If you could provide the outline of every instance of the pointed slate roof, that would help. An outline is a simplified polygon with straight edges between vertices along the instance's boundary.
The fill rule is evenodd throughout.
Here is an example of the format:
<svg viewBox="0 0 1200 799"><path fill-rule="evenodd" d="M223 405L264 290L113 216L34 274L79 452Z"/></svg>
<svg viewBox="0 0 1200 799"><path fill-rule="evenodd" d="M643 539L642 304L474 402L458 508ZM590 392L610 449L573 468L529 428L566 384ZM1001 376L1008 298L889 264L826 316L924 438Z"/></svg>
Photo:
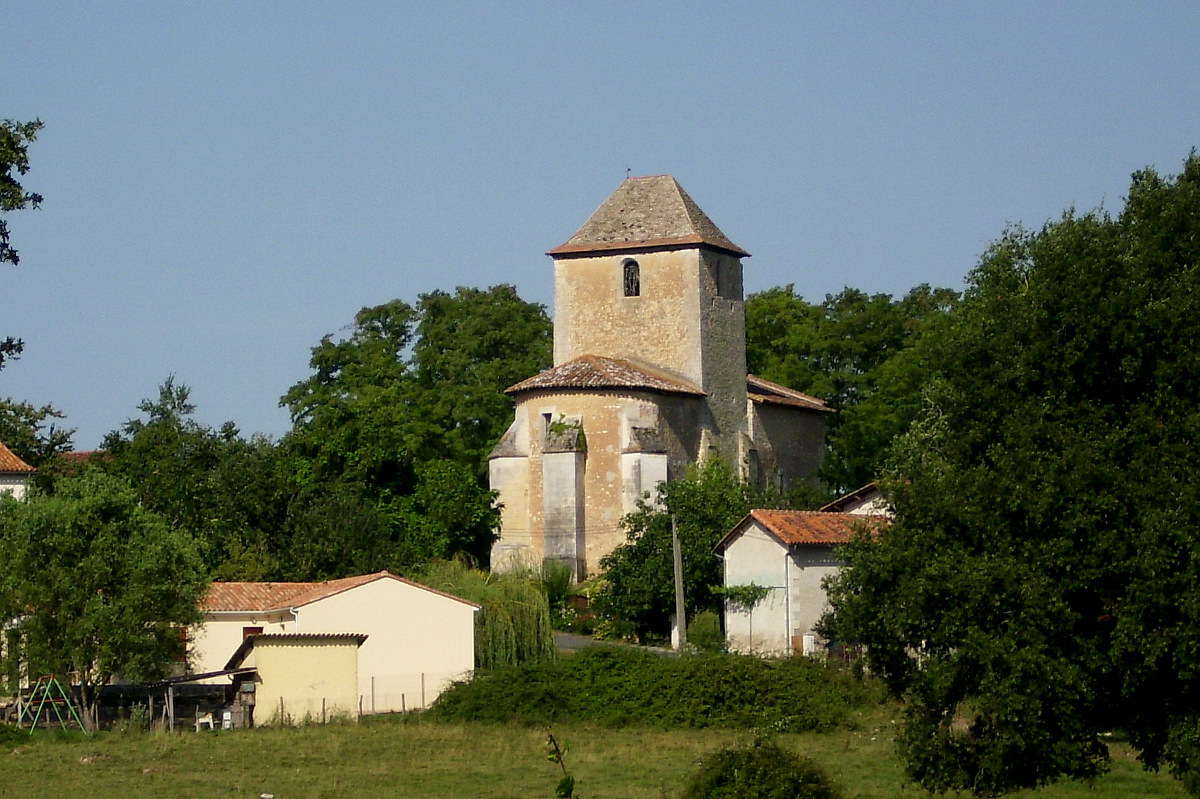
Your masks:
<svg viewBox="0 0 1200 799"><path fill-rule="evenodd" d="M35 472L35 468L26 463L0 441L0 474L29 474Z"/></svg>
<svg viewBox="0 0 1200 799"><path fill-rule="evenodd" d="M704 391L688 381L644 364L637 364L631 361L594 355L585 355L560 364L505 389L505 393L512 394L535 390L574 389L638 389L662 393L704 396Z"/></svg>
<svg viewBox="0 0 1200 799"><path fill-rule="evenodd" d="M728 239L671 175L626 178L569 240L546 253L555 256L685 245L705 245L742 257L751 255Z"/></svg>

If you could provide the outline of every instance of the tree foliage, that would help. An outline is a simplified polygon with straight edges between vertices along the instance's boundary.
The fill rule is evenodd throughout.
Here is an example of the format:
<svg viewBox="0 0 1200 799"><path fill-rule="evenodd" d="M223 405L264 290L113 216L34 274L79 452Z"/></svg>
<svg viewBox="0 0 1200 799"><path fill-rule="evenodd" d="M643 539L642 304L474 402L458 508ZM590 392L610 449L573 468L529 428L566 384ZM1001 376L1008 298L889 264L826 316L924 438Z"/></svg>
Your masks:
<svg viewBox="0 0 1200 799"><path fill-rule="evenodd" d="M751 295L746 301L747 359L750 372L826 399L838 412L829 419L827 441L829 452L821 471L823 480L839 492L856 488L876 478L891 440L906 428L918 408L925 370L918 342L942 321L958 300L956 291L921 284L898 300L883 292L871 295L850 287L818 304L801 299L790 285Z"/></svg>
<svg viewBox="0 0 1200 799"><path fill-rule="evenodd" d="M601 560L605 583L592 599L598 613L642 635L665 635L669 630L669 617L674 609L674 578L671 518L675 517L682 552L685 606L688 617L704 610L720 610L720 599L716 589L722 582L722 565L712 550L722 537L753 507L781 506L782 498L759 491L741 481L726 464L715 458L692 468L683 479L658 484L656 502L639 501L638 509L622 521L628 539Z"/></svg>
<svg viewBox="0 0 1200 799"><path fill-rule="evenodd" d="M502 388L547 366L550 358L550 324L542 306L522 301L511 286L496 286L485 290L459 287L453 295L441 291L421 295L415 307L399 300L359 311L350 335L340 341L326 335L312 352L313 375L294 385L280 401L290 410L294 427L282 443L305 464L304 481L315 485L331 480L351 484L387 514L396 528L403 561L411 567L463 551L485 564L499 519L485 481L487 451L511 421L511 403Z"/></svg>
<svg viewBox="0 0 1200 799"><path fill-rule="evenodd" d="M0 119L0 213L6 214L10 212L38 207L43 199L41 195L25 190L18 179L29 171L28 147L35 139L43 123L39 120L28 122L19 122ZM18 251L11 246L10 233L5 216L0 216L0 263L8 263L16 266L20 260ZM19 356L23 347L22 340L10 336L0 339L0 369L5 365L5 361Z"/></svg>
<svg viewBox="0 0 1200 799"><path fill-rule="evenodd" d="M0 440L22 460L34 467L41 467L54 457L70 450L74 429L60 427L58 420L65 418L63 413L51 405L38 406L11 398L2 398L0 402Z"/></svg>
<svg viewBox="0 0 1200 799"><path fill-rule="evenodd" d="M931 790L965 789L987 796L1068 777L1091 778L1107 765L1103 731L1123 728L1148 767L1167 766L1200 796L1200 514L1200 482L1194 460L1200 433L1200 159L1193 153L1178 178L1166 179L1149 169L1134 174L1126 204L1120 215L1068 213L1034 233L1011 228L993 245L970 276L965 300L927 352L932 373L917 420L898 445L888 484L897 519L878 542L858 539L844 553L847 565L828 587L835 612L827 624L831 636L863 643L871 665L910 706L901 744L911 776Z"/></svg>
<svg viewBox="0 0 1200 799"><path fill-rule="evenodd" d="M198 620L197 603L206 585L202 565L189 535L171 528L162 517L142 507L130 486L118 478L91 470L77 477L61 480L54 495L33 494L26 502L0 498L0 614L19 630L19 647L5 651L6 658L21 658L29 673L77 674L88 705L96 688L118 675L136 681L159 678L180 651L180 629Z"/></svg>

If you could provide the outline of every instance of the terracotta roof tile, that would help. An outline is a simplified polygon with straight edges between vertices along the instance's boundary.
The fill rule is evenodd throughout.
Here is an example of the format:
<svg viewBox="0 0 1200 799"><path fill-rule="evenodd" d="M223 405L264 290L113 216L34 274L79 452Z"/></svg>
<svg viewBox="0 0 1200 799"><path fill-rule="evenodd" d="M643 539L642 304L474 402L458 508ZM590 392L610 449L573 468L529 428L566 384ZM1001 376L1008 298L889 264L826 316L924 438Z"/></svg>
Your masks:
<svg viewBox="0 0 1200 799"><path fill-rule="evenodd" d="M591 355L585 355L553 367L505 389L505 393L512 394L535 390L588 389L637 389L665 393L704 396L705 392L690 382L652 367L627 360Z"/></svg>
<svg viewBox="0 0 1200 799"><path fill-rule="evenodd" d="M832 545L848 543L855 532L866 527L877 527L888 523L886 517L815 511L754 509L720 540L716 548L722 549L745 530L751 521L756 522L785 544L808 545Z"/></svg>
<svg viewBox="0 0 1200 799"><path fill-rule="evenodd" d="M769 381L755 375L747 375L747 382L748 398L752 401L761 403L783 405L831 413L835 411L827 405L824 400Z"/></svg>
<svg viewBox="0 0 1200 799"><path fill-rule="evenodd" d="M659 246L706 245L740 256L750 255L728 239L671 175L626 178L568 241L549 251L549 255L576 255L603 251L641 249Z"/></svg>
<svg viewBox="0 0 1200 799"><path fill-rule="evenodd" d="M389 578L476 607L480 606L461 598L385 571L320 582L213 582L201 603L201 611L277 611L305 605L378 579Z"/></svg>
<svg viewBox="0 0 1200 799"><path fill-rule="evenodd" d="M28 474L36 471L36 469L25 462L11 451L11 450L0 441L0 473L9 474Z"/></svg>

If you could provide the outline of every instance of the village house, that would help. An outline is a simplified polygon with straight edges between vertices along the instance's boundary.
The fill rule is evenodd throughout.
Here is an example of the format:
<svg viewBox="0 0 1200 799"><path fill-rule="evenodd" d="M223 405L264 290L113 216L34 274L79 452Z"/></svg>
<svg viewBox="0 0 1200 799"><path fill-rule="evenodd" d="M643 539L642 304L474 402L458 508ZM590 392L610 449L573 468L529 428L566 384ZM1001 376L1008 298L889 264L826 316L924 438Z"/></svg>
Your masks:
<svg viewBox="0 0 1200 799"><path fill-rule="evenodd" d="M22 499L26 495L29 482L36 469L26 463L11 451L7 446L0 442L0 494L7 494L17 499Z"/></svg>
<svg viewBox="0 0 1200 799"><path fill-rule="evenodd" d="M831 411L821 400L747 374L741 260L750 255L727 237L670 175L626 178L572 237L547 253L553 260L555 286L553 367L506 389L516 402L514 421L489 456L489 477L503 507L500 535L492 550L492 567L499 570L553 559L568 564L579 578L598 571L600 559L624 540L620 522L642 497L653 496L659 482L681 478L689 465L713 456L727 460L748 482L781 486L815 475L824 451L824 416Z"/></svg>
<svg viewBox="0 0 1200 799"><path fill-rule="evenodd" d="M196 675L254 666L258 669L259 693L275 702L282 696L288 708L314 708L320 704L322 690L335 693L340 707L352 696L351 706L357 711L360 702L364 712L388 712L427 707L452 681L469 677L474 669L474 618L479 605L384 571L323 582L215 582L202 600L203 624L189 632L189 672ZM228 676L219 673L204 681L228 683ZM352 663L353 691L346 688ZM285 712L294 718L300 718L290 709Z"/></svg>
<svg viewBox="0 0 1200 799"><path fill-rule="evenodd" d="M755 585L765 590L765 595L750 608L727 602L724 616L727 643L731 650L766 655L815 654L825 643L815 629L829 605L822 581L841 567L834 548L849 542L854 532L887 523L887 513L868 513L753 509L720 540L714 550L723 560L723 584L726 588Z"/></svg>

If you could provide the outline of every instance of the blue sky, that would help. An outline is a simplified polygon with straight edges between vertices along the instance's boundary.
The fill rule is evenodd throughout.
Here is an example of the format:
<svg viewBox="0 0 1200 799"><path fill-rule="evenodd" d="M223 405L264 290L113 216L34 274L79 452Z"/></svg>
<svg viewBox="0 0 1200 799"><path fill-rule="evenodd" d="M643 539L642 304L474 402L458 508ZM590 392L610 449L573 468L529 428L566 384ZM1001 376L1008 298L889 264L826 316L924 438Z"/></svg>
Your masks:
<svg viewBox="0 0 1200 799"><path fill-rule="evenodd" d="M94 447L170 374L192 387L200 421L278 435L289 427L277 398L306 374L309 350L323 335L344 329L358 308L437 289L514 282L523 298L551 304L550 262L542 253L565 240L626 175L672 173L731 239L755 254L745 262L748 292L789 283L814 301L845 286L898 294L921 282L955 287L1008 222L1037 227L1069 207L1119 209L1132 171L1148 164L1173 174L1200 137L1200 3L1095 3L422 3L58 3L11 0L6 4L0 118L44 120L25 185L47 197L41 210L8 215L21 267L0 267L0 334L24 337L27 354L0 372L0 395L61 407L81 449Z"/></svg>

